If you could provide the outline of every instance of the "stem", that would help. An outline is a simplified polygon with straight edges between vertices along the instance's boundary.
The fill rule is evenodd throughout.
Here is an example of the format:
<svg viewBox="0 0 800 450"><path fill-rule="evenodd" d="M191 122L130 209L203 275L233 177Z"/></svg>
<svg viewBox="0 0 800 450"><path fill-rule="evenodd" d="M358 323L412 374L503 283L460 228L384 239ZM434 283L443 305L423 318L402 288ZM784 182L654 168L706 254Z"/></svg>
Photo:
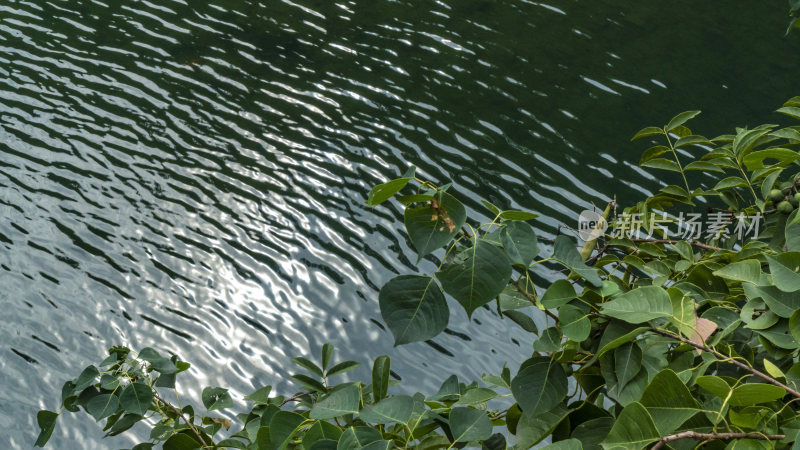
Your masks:
<svg viewBox="0 0 800 450"><path fill-rule="evenodd" d="M517 288L517 290L521 293L526 296L529 301L535 305L536 305L536 298L525 290L521 288L518 281L513 279L509 281ZM548 309L544 309L545 314L552 318L557 322L558 320L558 316L554 314L550 311Z"/></svg>
<svg viewBox="0 0 800 450"><path fill-rule="evenodd" d="M679 168L682 177L686 187L687 194L691 196L691 190L688 184L683 168L681 164L677 153L673 145L669 136L669 132L664 128L664 134L668 143L670 149Z"/></svg>
<svg viewBox="0 0 800 450"><path fill-rule="evenodd" d="M738 160L739 159L733 158L735 159L740 172L742 175L744 180L747 182L749 190L750 190L754 198L755 202L758 202L758 198L752 186L752 184L742 167Z"/></svg>
<svg viewBox="0 0 800 450"><path fill-rule="evenodd" d="M294 396L286 399L281 403L281 407L282 406L292 401L298 401L303 397L314 393L314 391L305 391L307 392L299 393Z"/></svg>
<svg viewBox="0 0 800 450"><path fill-rule="evenodd" d="M678 340L694 347L700 350L710 353L719 360L724 362L728 362L770 383L783 389L796 398L800 399L800 392L780 382L774 378L754 368L721 353L711 348L701 344L696 343L688 339L678 335L673 334L669 332L657 329L649 330L662 336Z"/></svg>
<svg viewBox="0 0 800 450"><path fill-rule="evenodd" d="M170 409L184 421L203 446L205 448L210 447L208 443L206 443L201 434L193 424L187 419L183 413L165 400L153 389L154 398L161 403Z"/></svg>
<svg viewBox="0 0 800 450"><path fill-rule="evenodd" d="M782 440L787 436L783 435L767 435L759 433L701 433L693 431L686 431L662 437L650 450L654 450L660 449L670 442L682 439L693 439L701 441L706 441L719 439L720 440L747 439L762 440L772 441L770 440Z"/></svg>

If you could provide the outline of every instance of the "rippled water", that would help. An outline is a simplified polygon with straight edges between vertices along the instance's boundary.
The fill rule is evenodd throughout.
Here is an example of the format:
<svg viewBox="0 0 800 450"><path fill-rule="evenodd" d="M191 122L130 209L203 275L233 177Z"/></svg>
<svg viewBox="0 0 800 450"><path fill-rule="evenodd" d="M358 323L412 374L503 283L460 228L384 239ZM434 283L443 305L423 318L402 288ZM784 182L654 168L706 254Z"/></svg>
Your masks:
<svg viewBox="0 0 800 450"><path fill-rule="evenodd" d="M492 1L172 0L0 0L0 341L0 448L30 448L36 434L35 410L57 405L61 384L116 343L174 351L194 364L181 388L192 399L204 384L230 386L238 396L266 383L288 393L289 357L317 351L326 340L337 345L339 356L363 361L385 353L393 356L393 371L412 387L430 393L450 372L472 379L507 362L513 366L530 354L530 340L487 310L477 311L472 325L455 307L449 332L429 343L393 348L379 317L376 289L397 272L414 272L396 206L369 209L362 203L369 187L415 163L426 177L439 181L454 179L459 195L481 194L502 207L523 207L542 214L536 228L546 237L592 202L601 204L613 196L632 201L658 184L634 165L641 148L627 141L639 126L666 121L674 112L700 107L707 111L696 122L709 136L729 131L728 126L778 119L768 113L797 91L798 36L782 37L785 19L782 7L734 0L723 10L712 2L653 3L503 0ZM60 449L115 448L132 444L128 437L102 441L98 427L84 417L63 417L50 445Z"/></svg>

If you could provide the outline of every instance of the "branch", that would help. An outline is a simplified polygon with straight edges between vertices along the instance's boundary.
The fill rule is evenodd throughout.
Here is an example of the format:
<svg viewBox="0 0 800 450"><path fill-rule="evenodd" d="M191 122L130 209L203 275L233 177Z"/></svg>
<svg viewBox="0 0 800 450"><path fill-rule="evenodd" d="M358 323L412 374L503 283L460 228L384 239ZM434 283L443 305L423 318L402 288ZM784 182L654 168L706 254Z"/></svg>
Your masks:
<svg viewBox="0 0 800 450"><path fill-rule="evenodd" d="M529 301L535 305L536 305L536 301L535 297L523 289L522 289L517 280L510 279L510 281L517 289L521 293L526 296ZM558 322L558 316L554 314L547 309L542 310L551 318Z"/></svg>
<svg viewBox="0 0 800 450"><path fill-rule="evenodd" d="M303 397L314 393L314 391L305 391L307 392L299 393L294 396L286 399L281 403L281 407L282 406L292 401L298 401Z"/></svg>
<svg viewBox="0 0 800 450"><path fill-rule="evenodd" d="M650 450L654 450L660 449L670 442L682 439L693 439L701 441L706 441L718 439L721 440L746 439L763 440L781 440L785 438L785 435L767 435L759 433L701 433L693 431L686 431L662 437Z"/></svg>
<svg viewBox="0 0 800 450"><path fill-rule="evenodd" d="M186 423L193 433L199 440L203 447L204 448L211 447L206 443L201 434L193 424L185 417L183 413L174 406L169 403L162 398L154 389L153 391L155 399L173 411L177 415Z"/></svg>
<svg viewBox="0 0 800 450"><path fill-rule="evenodd" d="M800 399L800 392L780 382L774 378L758 370L704 345L699 344L681 336L657 329L651 329L652 332L670 338L679 340L696 348L711 354L721 361L728 362L770 383L783 389L796 398Z"/></svg>

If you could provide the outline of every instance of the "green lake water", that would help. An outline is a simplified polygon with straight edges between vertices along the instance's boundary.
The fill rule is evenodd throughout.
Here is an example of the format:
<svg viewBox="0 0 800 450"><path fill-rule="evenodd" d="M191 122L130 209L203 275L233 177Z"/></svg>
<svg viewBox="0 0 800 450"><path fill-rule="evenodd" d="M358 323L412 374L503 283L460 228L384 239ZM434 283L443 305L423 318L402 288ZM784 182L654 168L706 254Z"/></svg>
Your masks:
<svg viewBox="0 0 800 450"><path fill-rule="evenodd" d="M287 382L293 356L317 354L323 342L335 343L338 357L366 361L384 353L393 357L393 372L409 388L432 394L451 372L468 381L508 363L513 369L532 352L530 338L486 308L475 312L472 323L455 307L448 332L430 342L395 348L380 319L376 291L394 274L434 270L430 261L415 267L413 253L402 233L398 205L369 208L363 204L368 189L415 164L424 177L443 183L450 179L476 215L484 214L477 195L503 207L529 209L540 215L534 226L543 238L552 238L559 224L574 225L581 210L616 196L624 206L659 188L661 182L635 165L645 144L628 141L641 126L663 123L680 110L704 109L692 127L711 138L740 126L785 120L771 112L798 93L799 34L784 37L786 5L749 1L599 2L506 0L411 1L253 0L0 0L0 405L0 448L30 448L36 436L35 411L58 406L61 384L116 343L174 352L193 364L180 388L191 401L205 385L231 386L236 398L268 383L285 394L297 388ZM59 449L120 448L135 443L130 436L107 440L87 416L62 418L49 447Z"/></svg>

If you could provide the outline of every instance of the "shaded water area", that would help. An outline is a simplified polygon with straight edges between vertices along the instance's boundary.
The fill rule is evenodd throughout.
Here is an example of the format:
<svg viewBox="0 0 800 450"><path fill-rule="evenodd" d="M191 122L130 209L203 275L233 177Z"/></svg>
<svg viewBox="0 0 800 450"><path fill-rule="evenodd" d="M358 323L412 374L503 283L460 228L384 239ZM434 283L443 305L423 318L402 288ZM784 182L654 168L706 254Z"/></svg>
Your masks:
<svg viewBox="0 0 800 450"><path fill-rule="evenodd" d="M292 356L317 354L323 342L335 343L338 357L363 361L387 353L407 388L432 393L451 372L468 381L508 363L513 369L531 353L531 339L488 309L477 310L471 323L454 307L448 332L432 341L395 348L380 319L376 292L393 274L435 270L430 260L415 268L413 252L401 233L401 210L395 205L367 208L363 202L369 187L416 165L425 177L442 183L451 179L474 213L484 214L476 195L501 206L530 209L542 217L534 224L542 237L552 238L559 223L573 225L580 210L613 197L632 203L661 184L636 166L642 146L627 141L641 125L661 124L683 109L704 109L693 128L712 137L733 127L783 119L769 113L791 96L800 94L796 68L800 34L784 38L785 6L738 0L720 7L714 2L459 1L217 0L0 0L0 427L0 448L30 448L36 436L35 410L58 405L61 384L116 344L172 351L193 364L180 387L189 400L196 400L203 385L231 386L236 398L268 383L289 394ZM129 437L101 440L102 433L87 415L60 418L51 449L121 448L136 443ZM364 366L353 377L367 376Z"/></svg>

